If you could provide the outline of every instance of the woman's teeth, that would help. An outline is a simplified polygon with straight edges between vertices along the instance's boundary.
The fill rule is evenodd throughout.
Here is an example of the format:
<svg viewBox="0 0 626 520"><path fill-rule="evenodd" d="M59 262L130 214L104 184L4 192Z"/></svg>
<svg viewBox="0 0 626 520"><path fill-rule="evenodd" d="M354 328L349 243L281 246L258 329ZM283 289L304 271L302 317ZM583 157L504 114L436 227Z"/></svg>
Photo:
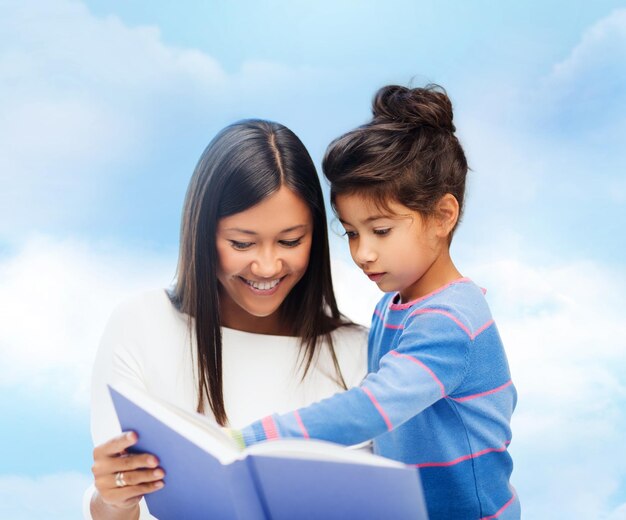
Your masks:
<svg viewBox="0 0 626 520"><path fill-rule="evenodd" d="M249 285L258 290L269 290L275 287L280 281L280 279L272 280L274 281L262 282L257 282L250 280L244 279L245 282Z"/></svg>

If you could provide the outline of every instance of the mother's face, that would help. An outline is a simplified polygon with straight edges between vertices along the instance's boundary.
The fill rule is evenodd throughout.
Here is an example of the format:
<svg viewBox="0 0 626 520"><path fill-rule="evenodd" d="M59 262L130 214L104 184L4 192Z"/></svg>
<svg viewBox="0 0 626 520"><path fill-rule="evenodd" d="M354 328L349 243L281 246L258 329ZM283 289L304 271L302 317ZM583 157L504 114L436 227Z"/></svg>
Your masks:
<svg viewBox="0 0 626 520"><path fill-rule="evenodd" d="M238 328L245 328L245 323L251 316L259 318L270 316L277 311L288 294L305 273L308 265L313 235L313 219L307 204L289 188L282 186L279 190L253 207L239 213L223 218L217 223L216 244L219 264L217 276L222 288L223 325Z"/></svg>

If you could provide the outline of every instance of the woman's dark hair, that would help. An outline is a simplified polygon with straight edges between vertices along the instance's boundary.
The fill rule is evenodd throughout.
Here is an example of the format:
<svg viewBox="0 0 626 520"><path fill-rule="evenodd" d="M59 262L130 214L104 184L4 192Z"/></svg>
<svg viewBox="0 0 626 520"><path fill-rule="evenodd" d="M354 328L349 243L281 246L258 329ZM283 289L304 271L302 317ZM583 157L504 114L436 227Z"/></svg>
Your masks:
<svg viewBox="0 0 626 520"><path fill-rule="evenodd" d="M373 120L334 140L328 147L323 162L323 170L331 185L331 200L333 207L337 195L358 193L371 199L384 209L392 199L425 216L432 216L436 204L444 194L451 193L457 200L461 214L464 201L465 183L468 166L464 152L454 132L452 105L444 89L437 85L429 85L423 88L408 88L390 84L380 89L373 98Z"/></svg>
<svg viewBox="0 0 626 520"><path fill-rule="evenodd" d="M336 328L350 323L339 312L333 292L325 210L320 182L314 165L304 145L292 131L278 123L261 120L245 120L230 125L217 134L204 151L195 169L186 194L182 219L179 260L175 285L169 294L174 305L189 316L190 334L194 327L197 344L198 392L197 411L204 412L206 399L218 423L224 426L228 421L224 403L222 372L222 338L217 274L218 258L215 240L218 222L222 218L241 212L259 203L285 185L306 203L312 213L313 233L308 268L303 276L290 292L280 307L281 320L292 327L292 334L301 338L306 374L311 365L317 348L326 340L336 371L337 381L345 387L330 334Z"/></svg>

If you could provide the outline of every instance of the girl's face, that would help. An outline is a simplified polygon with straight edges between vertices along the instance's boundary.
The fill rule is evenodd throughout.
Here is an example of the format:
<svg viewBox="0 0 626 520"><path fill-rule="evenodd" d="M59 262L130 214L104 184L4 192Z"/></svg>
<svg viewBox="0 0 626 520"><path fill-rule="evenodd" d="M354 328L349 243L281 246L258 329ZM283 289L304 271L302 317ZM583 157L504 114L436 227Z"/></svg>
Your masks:
<svg viewBox="0 0 626 520"><path fill-rule="evenodd" d="M223 326L251 332L271 334L280 334L289 328L279 322L278 309L292 289L305 273L308 265L313 233L313 219L307 204L287 187L282 186L279 190L253 207L239 213L223 218L218 222L216 244L219 264L217 274L220 285L220 306Z"/></svg>
<svg viewBox="0 0 626 520"><path fill-rule="evenodd" d="M384 292L399 292L403 302L411 301L427 294L460 276L449 257L448 235L452 227L444 215L441 220L434 217L425 218L419 213L397 202L388 203L389 211L382 211L370 200L357 194L337 196L335 202L336 209L349 241L350 252L354 261L364 272Z"/></svg>

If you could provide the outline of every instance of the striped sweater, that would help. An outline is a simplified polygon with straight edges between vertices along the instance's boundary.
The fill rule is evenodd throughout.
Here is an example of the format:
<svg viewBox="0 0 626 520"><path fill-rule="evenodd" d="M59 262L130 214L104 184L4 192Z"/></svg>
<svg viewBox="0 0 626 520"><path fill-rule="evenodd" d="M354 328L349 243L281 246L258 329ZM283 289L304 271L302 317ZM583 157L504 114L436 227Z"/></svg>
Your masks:
<svg viewBox="0 0 626 520"><path fill-rule="evenodd" d="M419 299L405 304L394 303L398 296L390 293L384 296L375 309L369 339L369 373L360 386L290 413L269 416L239 431L246 445L265 440L286 437L314 438L349 445L374 439L374 452L419 468L430 518L434 520L495 519L507 520L520 518L519 502L509 480L512 469L512 461L507 449L511 440L510 419L517 399L502 343L481 289L465 277Z"/></svg>

